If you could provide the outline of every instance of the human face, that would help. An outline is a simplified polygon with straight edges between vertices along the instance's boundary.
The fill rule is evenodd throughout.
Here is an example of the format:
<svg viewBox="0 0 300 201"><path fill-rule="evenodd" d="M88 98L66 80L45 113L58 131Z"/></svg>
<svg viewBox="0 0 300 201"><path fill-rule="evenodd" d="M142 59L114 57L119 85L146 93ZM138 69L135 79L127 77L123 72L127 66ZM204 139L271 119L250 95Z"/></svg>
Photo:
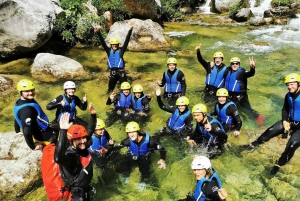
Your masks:
<svg viewBox="0 0 300 201"><path fill-rule="evenodd" d="M214 61L216 65L220 65L221 64L223 60L222 57L216 57L215 56Z"/></svg>
<svg viewBox="0 0 300 201"><path fill-rule="evenodd" d="M86 147L87 139L86 137L82 137L80 138L76 138L72 140L73 142L73 146L74 148L84 150Z"/></svg>
<svg viewBox="0 0 300 201"><path fill-rule="evenodd" d="M125 96L128 96L130 93L130 89L125 89L122 91Z"/></svg>
<svg viewBox="0 0 300 201"><path fill-rule="evenodd" d="M140 98L142 93L140 92L135 92L135 96L136 98Z"/></svg>
<svg viewBox="0 0 300 201"><path fill-rule="evenodd" d="M168 63L168 68L170 71L174 71L176 67L176 64L174 64L170 63L169 65Z"/></svg>
<svg viewBox="0 0 300 201"><path fill-rule="evenodd" d="M187 107L186 105L178 105L178 108L180 112L184 112Z"/></svg>
<svg viewBox="0 0 300 201"><path fill-rule="evenodd" d="M195 169L193 170L195 175L195 176L197 180L201 180L202 178L206 176L206 170L204 169Z"/></svg>
<svg viewBox="0 0 300 201"><path fill-rule="evenodd" d="M287 89L288 89L290 93L296 93L298 90L298 86L299 88L298 84L299 86L298 82L288 82L290 83L286 83Z"/></svg>
<svg viewBox="0 0 300 201"><path fill-rule="evenodd" d="M132 131L134 132L128 132L128 134L129 138L133 141L137 140L138 134L138 132L136 131Z"/></svg>
<svg viewBox="0 0 300 201"><path fill-rule="evenodd" d="M203 121L204 117L203 113L199 112L195 112L194 114L193 112L194 119L197 120L195 121L199 123Z"/></svg>
<svg viewBox="0 0 300 201"><path fill-rule="evenodd" d="M73 88L68 88L70 89L65 89L65 92L68 97L74 96L75 92L75 89Z"/></svg>
<svg viewBox="0 0 300 201"><path fill-rule="evenodd" d="M218 102L223 105L224 103L225 105L226 100L226 96L218 96Z"/></svg>
<svg viewBox="0 0 300 201"><path fill-rule="evenodd" d="M35 93L35 89L31 89L33 90L25 90L21 92L21 94L22 98L26 100L30 100L34 99Z"/></svg>
<svg viewBox="0 0 300 201"><path fill-rule="evenodd" d="M232 61L231 66L234 71L238 69L240 65L240 63L235 61L236 62L233 62Z"/></svg>
<svg viewBox="0 0 300 201"><path fill-rule="evenodd" d="M119 49L119 44L111 44L111 49L113 49L115 51Z"/></svg>
<svg viewBox="0 0 300 201"><path fill-rule="evenodd" d="M103 136L104 134L104 128L99 129L95 130L95 132L93 132L97 135L95 136Z"/></svg>

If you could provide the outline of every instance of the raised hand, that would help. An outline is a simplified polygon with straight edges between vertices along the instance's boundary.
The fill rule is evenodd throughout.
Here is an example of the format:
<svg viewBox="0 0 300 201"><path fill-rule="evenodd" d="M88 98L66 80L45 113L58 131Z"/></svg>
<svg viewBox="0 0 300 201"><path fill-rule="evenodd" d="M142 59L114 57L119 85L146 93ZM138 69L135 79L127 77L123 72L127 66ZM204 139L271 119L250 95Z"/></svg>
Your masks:
<svg viewBox="0 0 300 201"><path fill-rule="evenodd" d="M83 102L87 102L87 95L85 94L83 98Z"/></svg>
<svg viewBox="0 0 300 201"><path fill-rule="evenodd" d="M160 96L161 94L161 90L159 86L157 86L156 89L156 96Z"/></svg>
<svg viewBox="0 0 300 201"><path fill-rule="evenodd" d="M64 113L61 118L60 121L59 126L60 124L60 129L67 129L74 123L70 122L72 123L69 122L70 114L71 113Z"/></svg>
<svg viewBox="0 0 300 201"><path fill-rule="evenodd" d="M253 57L249 57L249 64L251 68L255 68L255 64L254 59Z"/></svg>
<svg viewBox="0 0 300 201"><path fill-rule="evenodd" d="M200 51L201 47L201 44L197 45L199 46L196 46L195 50L198 51Z"/></svg>
<svg viewBox="0 0 300 201"><path fill-rule="evenodd" d="M166 169L166 165L164 160L162 159L161 159L156 163L160 166L157 167L161 169Z"/></svg>
<svg viewBox="0 0 300 201"><path fill-rule="evenodd" d="M96 111L92 105L92 103L90 103L89 106L89 110L91 114L96 114Z"/></svg>
<svg viewBox="0 0 300 201"><path fill-rule="evenodd" d="M116 93L112 92L110 96L110 99L113 100L116 95Z"/></svg>

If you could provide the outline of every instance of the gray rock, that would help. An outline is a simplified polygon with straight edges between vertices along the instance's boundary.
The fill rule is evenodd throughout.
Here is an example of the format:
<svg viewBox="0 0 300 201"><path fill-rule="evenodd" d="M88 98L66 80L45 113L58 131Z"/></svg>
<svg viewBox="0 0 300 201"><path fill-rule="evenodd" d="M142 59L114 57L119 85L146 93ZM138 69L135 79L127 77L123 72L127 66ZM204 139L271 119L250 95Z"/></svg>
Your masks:
<svg viewBox="0 0 300 201"><path fill-rule="evenodd" d="M1 19L0 28L1 32L0 37L0 58L6 58L23 54L24 53L33 51L44 45L51 37L53 28L56 18L56 13L53 5L50 0L9 0L3 1L0 2L0 13Z"/></svg>
<svg viewBox="0 0 300 201"><path fill-rule="evenodd" d="M213 0L212 2L212 6L216 12L222 13L223 12L227 12L229 11L229 7L233 6L241 2L241 0Z"/></svg>

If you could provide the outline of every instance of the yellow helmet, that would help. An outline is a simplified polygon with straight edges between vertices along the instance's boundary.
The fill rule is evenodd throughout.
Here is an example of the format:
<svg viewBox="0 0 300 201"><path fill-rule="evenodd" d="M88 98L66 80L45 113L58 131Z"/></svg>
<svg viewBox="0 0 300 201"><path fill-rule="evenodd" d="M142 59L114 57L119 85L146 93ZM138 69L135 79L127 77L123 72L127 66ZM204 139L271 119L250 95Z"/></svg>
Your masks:
<svg viewBox="0 0 300 201"><path fill-rule="evenodd" d="M99 118L97 118L97 120L95 130L102 129L105 127L105 124L103 120Z"/></svg>
<svg viewBox="0 0 300 201"><path fill-rule="evenodd" d="M178 106L179 105L189 105L189 99L187 97L183 96L179 97L176 101L176 105Z"/></svg>
<svg viewBox="0 0 300 201"><path fill-rule="evenodd" d="M122 82L121 86L121 90L124 90L132 88L131 87L130 83L128 82Z"/></svg>
<svg viewBox="0 0 300 201"><path fill-rule="evenodd" d="M288 74L285 78L284 82L286 83L293 82L300 82L300 78L299 74L295 73L290 73L292 74Z"/></svg>
<svg viewBox="0 0 300 201"><path fill-rule="evenodd" d="M30 90L35 89L35 87L32 81L31 81L27 79L23 79L19 81L17 85L17 90L20 92L26 90Z"/></svg>
<svg viewBox="0 0 300 201"><path fill-rule="evenodd" d="M240 64L240 58L236 57L232 57L234 58L231 58L230 63L235 62L239 62Z"/></svg>
<svg viewBox="0 0 300 201"><path fill-rule="evenodd" d="M120 42L119 43L119 38L115 36L112 36L110 39L110 44L119 44Z"/></svg>
<svg viewBox="0 0 300 201"><path fill-rule="evenodd" d="M139 131L140 129L139 125L135 122L129 122L126 126L125 130L127 133L130 132Z"/></svg>
<svg viewBox="0 0 300 201"><path fill-rule="evenodd" d="M216 95L217 96L228 96L229 95L227 90L225 88L221 88L217 90Z"/></svg>
<svg viewBox="0 0 300 201"><path fill-rule="evenodd" d="M176 58L168 58L167 63L168 64L177 64L177 62Z"/></svg>
<svg viewBox="0 0 300 201"><path fill-rule="evenodd" d="M133 87L133 91L134 93L137 92L143 92L143 88L142 85L138 84L137 84Z"/></svg>
<svg viewBox="0 0 300 201"><path fill-rule="evenodd" d="M224 54L221 52L215 52L213 56L215 59L215 57L219 57L224 58Z"/></svg>
<svg viewBox="0 0 300 201"><path fill-rule="evenodd" d="M199 103L201 104L196 104L192 109L192 113L198 113L202 112L203 113L207 113L207 107L203 104Z"/></svg>

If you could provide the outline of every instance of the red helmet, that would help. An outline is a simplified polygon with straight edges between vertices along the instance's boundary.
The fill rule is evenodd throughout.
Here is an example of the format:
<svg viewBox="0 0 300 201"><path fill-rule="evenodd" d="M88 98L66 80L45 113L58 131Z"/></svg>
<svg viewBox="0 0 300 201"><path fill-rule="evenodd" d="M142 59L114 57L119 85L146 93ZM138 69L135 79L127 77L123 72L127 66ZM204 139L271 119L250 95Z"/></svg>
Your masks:
<svg viewBox="0 0 300 201"><path fill-rule="evenodd" d="M79 125L74 125L70 126L70 127L67 132L67 136L68 140L72 141L70 140L83 137L85 137L87 136L87 131L83 126Z"/></svg>

